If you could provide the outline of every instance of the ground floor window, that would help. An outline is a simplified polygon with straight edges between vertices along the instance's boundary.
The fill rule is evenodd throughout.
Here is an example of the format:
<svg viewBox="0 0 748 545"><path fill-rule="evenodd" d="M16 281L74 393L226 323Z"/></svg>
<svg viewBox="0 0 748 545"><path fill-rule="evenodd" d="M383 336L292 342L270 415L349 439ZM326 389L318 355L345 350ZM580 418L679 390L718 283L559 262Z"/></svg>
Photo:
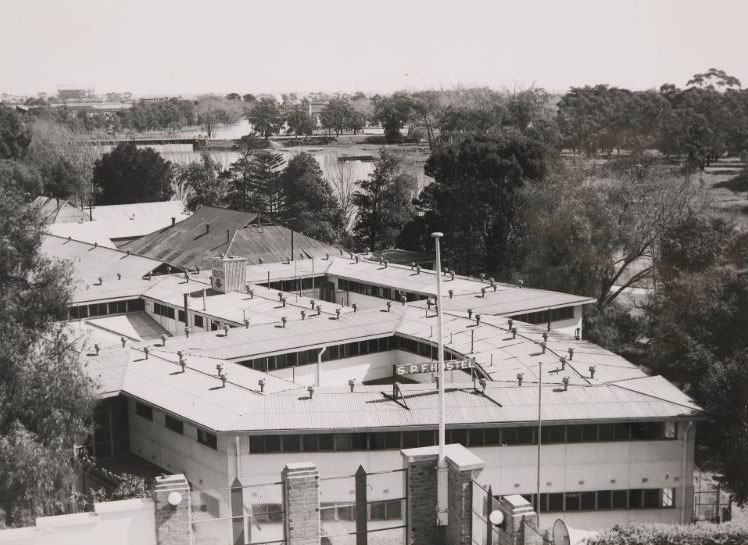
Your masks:
<svg viewBox="0 0 748 545"><path fill-rule="evenodd" d="M675 489L671 488L664 489L635 489L540 493L539 512L563 512L621 509L646 509L669 508L675 507ZM522 494L528 501L535 506L536 494Z"/></svg>

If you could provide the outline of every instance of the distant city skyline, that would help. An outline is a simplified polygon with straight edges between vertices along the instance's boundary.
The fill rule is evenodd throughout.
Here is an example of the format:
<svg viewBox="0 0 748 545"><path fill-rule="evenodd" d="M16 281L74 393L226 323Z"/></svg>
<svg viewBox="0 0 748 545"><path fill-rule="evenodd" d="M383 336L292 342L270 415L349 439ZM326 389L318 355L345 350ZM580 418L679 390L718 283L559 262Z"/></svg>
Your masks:
<svg viewBox="0 0 748 545"><path fill-rule="evenodd" d="M664 82L683 86L692 74L716 67L748 83L748 35L743 28L748 18L748 2L741 0L696 1L680 0L609 2L597 0L464 1L381 1L374 3L334 0L273 2L168 0L154 1L77 0L66 2L51 0L0 0L0 92L19 95L54 94L59 85L93 86L99 94L128 91L138 95L189 95L212 93L348 92L387 93L397 90L483 86L498 88L542 87L551 92L564 92L571 86L602 83L634 89L656 88Z"/></svg>

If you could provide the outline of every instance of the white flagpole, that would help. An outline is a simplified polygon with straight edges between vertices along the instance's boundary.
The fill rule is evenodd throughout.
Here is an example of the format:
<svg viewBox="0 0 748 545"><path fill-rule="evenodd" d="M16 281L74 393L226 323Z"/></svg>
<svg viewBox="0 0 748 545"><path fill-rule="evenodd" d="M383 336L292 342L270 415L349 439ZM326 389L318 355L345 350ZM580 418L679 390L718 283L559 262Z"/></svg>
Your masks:
<svg viewBox="0 0 748 545"><path fill-rule="evenodd" d="M440 249L440 239L444 234L440 232L433 232L432 236L435 242L435 266L437 285L436 304L438 333L438 370L439 426L438 430L439 438L437 485L437 498L438 502L437 525L446 526L448 522L448 507L447 488L448 480L445 453L446 434L445 429L445 400L444 396L445 378L444 364L442 303Z"/></svg>

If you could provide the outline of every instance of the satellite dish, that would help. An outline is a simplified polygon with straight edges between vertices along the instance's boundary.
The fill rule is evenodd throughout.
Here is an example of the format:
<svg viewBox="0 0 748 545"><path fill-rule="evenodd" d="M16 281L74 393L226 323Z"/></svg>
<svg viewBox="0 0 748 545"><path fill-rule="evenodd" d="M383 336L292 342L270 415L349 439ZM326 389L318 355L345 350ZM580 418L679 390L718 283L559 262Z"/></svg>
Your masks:
<svg viewBox="0 0 748 545"><path fill-rule="evenodd" d="M557 519L553 525L552 540L553 545L586 545L588 541L598 537L599 533L596 531L582 530L570 527L561 519Z"/></svg>

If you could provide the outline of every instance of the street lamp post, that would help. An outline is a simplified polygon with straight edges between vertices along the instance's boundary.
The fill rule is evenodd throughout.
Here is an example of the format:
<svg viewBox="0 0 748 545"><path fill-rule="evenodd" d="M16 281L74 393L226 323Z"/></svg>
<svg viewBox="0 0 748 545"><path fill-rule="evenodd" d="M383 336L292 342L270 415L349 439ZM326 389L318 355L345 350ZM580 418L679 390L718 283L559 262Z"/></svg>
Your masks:
<svg viewBox="0 0 748 545"><path fill-rule="evenodd" d="M445 377L444 366L442 302L441 283L440 242L443 233L435 231L432 235L435 242L435 263L437 286L436 300L438 337L438 372L439 424L438 432L439 438L437 485L437 503L438 507L437 524L441 526L446 526L448 522L448 510L447 487L448 482L447 467L445 457L445 445L446 441L445 424L445 402L444 395Z"/></svg>

